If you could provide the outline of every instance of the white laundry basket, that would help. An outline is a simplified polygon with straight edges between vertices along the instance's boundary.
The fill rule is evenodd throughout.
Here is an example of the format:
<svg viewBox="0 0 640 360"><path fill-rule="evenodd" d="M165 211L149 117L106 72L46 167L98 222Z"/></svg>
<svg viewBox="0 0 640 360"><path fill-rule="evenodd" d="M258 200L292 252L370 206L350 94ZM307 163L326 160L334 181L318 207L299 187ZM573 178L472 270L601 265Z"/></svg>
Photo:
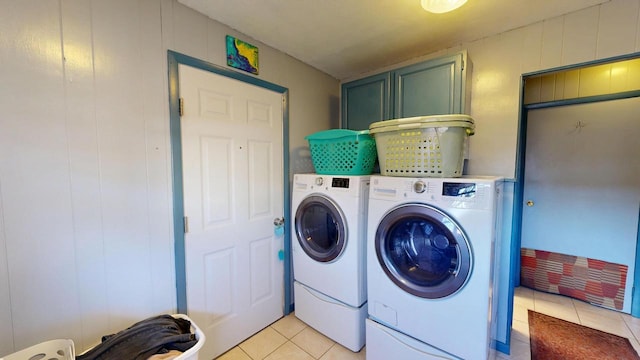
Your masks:
<svg viewBox="0 0 640 360"><path fill-rule="evenodd" d="M198 360L198 354L205 342L206 338L204 334L194 321L190 319L187 315L181 314L173 314L172 316L175 318L181 318L190 321L191 325L191 332L194 333L197 341L195 345L174 359L177 360Z"/></svg>
<svg viewBox="0 0 640 360"><path fill-rule="evenodd" d="M189 349L173 359L176 360L198 360L198 353L204 344L206 338L204 334L194 321L190 319L187 315L181 314L172 314L171 316L175 318L179 318L184 319L189 321L191 325L191 333L195 334L197 342ZM86 350L83 354L91 350L91 348ZM13 360L19 360L17 359L10 359Z"/></svg>
<svg viewBox="0 0 640 360"><path fill-rule="evenodd" d="M381 175L388 176L421 177L458 177L462 176L465 140L474 133L474 122L470 116L462 114L449 114L445 115L424 116L389 120L372 123L370 127L370 132L375 139Z"/></svg>
<svg viewBox="0 0 640 360"><path fill-rule="evenodd" d="M206 340L206 338L204 334L194 321L190 319L187 315L181 314L172 314L171 316L175 318L179 318L184 319L189 321L191 325L191 333L195 334L197 342L189 349L173 359L174 360L198 360L198 354L203 345ZM85 353L91 350L92 349L87 349Z"/></svg>
<svg viewBox="0 0 640 360"><path fill-rule="evenodd" d="M69 339L57 339L40 343L6 356L0 358L0 360L29 360L33 359L54 360L75 360L75 350L73 341Z"/></svg>
<svg viewBox="0 0 640 360"><path fill-rule="evenodd" d="M75 351L74 342L69 339L59 339L44 342L30 347L9 355L0 358L0 360L75 360ZM173 314L173 318L179 318L187 320L191 323L191 332L195 335L197 342L189 349L173 359L176 360L198 360L198 354L206 339L204 334L198 326L187 316L183 314ZM84 352L91 350L89 349Z"/></svg>

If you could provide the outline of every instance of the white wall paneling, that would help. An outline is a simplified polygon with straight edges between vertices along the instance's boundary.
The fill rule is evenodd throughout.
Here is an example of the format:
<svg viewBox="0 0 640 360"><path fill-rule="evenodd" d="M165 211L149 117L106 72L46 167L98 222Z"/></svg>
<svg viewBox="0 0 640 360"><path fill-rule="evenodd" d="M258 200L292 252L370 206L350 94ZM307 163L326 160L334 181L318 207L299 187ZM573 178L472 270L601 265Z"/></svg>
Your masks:
<svg viewBox="0 0 640 360"><path fill-rule="evenodd" d="M597 37L597 58L605 58L636 51L636 47L638 27L638 19L640 7L640 3L636 0L620 0L610 3L606 3L601 7ZM629 39L625 41L620 41L620 39Z"/></svg>
<svg viewBox="0 0 640 360"><path fill-rule="evenodd" d="M260 46L261 78L289 88L292 94L290 101L292 143L304 144L303 136L333 123L339 88L337 80L170 0L58 1L25 0L21 1L0 0L3 10L0 16L0 105L4 111L0 121L0 356L51 338L73 338L79 352L100 342L100 336L119 330L148 316L176 311L171 168L168 103L167 50L172 49L225 67L224 37L228 33Z"/></svg>
<svg viewBox="0 0 640 360"><path fill-rule="evenodd" d="M173 271L172 209L166 50L170 49L225 67L224 35L233 35L260 47L260 78L289 89L290 145L293 159L303 164L304 135L339 125L339 81L282 53L170 0L125 0L103 1L65 0L0 0L3 10L0 16L0 105L4 112L0 120L0 329L0 355L48 338L73 337L81 350L100 340L95 338L151 314L175 310L175 278ZM470 138L470 173L514 177L520 77L522 73L623 54L640 49L638 12L640 8L637 0L614 0L591 8L416 58L415 62L467 49L473 62L471 112L476 122L476 135ZM43 292L48 300L43 306Z"/></svg>
<svg viewBox="0 0 640 360"><path fill-rule="evenodd" d="M0 31L3 35L0 76L3 80L0 104L5 111L0 122L0 153L2 157L0 172L4 241L2 245L6 251L11 307L11 322L13 329L13 343L5 344L6 339L1 339L0 352L17 347L25 347L40 339L56 334L62 337L77 337L79 333L79 302L76 296L78 286L75 274L75 255L70 180L71 176L68 158L68 144L65 120L65 102L58 2L32 2L3 6L3 13L10 14L2 17Z"/></svg>
<svg viewBox="0 0 640 360"><path fill-rule="evenodd" d="M81 321L81 328L85 330L75 340L78 347L93 343L109 325L108 312L104 311L108 306L107 289L104 285L106 280L103 237L102 210L100 203L101 193L98 139L98 125L96 119L96 95L94 79L94 61L92 47L92 26L91 22L92 10L91 3L84 1L67 1L62 3L61 16L64 59L64 86L66 123L68 142L71 200L74 220L73 225L77 267L78 299L80 305L79 312L76 316Z"/></svg>

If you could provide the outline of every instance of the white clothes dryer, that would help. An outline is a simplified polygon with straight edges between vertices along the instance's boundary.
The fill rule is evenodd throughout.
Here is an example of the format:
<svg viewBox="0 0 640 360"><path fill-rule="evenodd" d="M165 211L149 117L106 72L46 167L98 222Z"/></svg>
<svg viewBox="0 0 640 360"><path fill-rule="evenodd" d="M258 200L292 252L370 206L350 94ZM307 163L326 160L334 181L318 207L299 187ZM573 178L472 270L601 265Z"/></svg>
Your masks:
<svg viewBox="0 0 640 360"><path fill-rule="evenodd" d="M365 345L365 321L367 313L366 270L366 255L365 257L369 182L369 176L346 176L307 174L296 174L293 179L292 198L292 245L295 316L325 335L353 351L358 351Z"/></svg>
<svg viewBox="0 0 640 360"><path fill-rule="evenodd" d="M496 240L499 234L502 186L502 179L495 177L469 178L407 178L372 176L370 189L367 250L368 306L369 318L366 323L367 360L398 358L410 360L439 359L465 359L482 360L494 357L496 353L491 348L493 325L497 305L492 293L497 278L494 263L498 258Z"/></svg>

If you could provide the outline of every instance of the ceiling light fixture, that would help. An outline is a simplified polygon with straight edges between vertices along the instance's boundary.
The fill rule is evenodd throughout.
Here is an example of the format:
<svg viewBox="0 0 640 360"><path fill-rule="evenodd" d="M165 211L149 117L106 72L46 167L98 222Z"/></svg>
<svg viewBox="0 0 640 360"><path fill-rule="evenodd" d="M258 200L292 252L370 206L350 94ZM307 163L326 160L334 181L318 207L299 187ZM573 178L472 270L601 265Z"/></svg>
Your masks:
<svg viewBox="0 0 640 360"><path fill-rule="evenodd" d="M426 11L434 13L443 13L451 11L456 9L460 7L465 4L468 0L421 0L421 5Z"/></svg>

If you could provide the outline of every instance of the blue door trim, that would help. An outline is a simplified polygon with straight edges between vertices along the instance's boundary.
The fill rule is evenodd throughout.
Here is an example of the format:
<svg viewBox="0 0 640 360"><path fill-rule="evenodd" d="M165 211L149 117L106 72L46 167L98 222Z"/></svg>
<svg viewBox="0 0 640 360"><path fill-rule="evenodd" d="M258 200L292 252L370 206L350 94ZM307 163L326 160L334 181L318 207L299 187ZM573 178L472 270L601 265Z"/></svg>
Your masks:
<svg viewBox="0 0 640 360"><path fill-rule="evenodd" d="M290 219L285 215L290 214L289 153L289 89L245 74L239 73L193 57L168 50L168 76L171 150L172 161L174 242L177 301L177 312L187 314L184 227L184 201L182 171L181 135L179 109L179 82L178 65L181 64L208 71L283 94L283 182L285 230L284 239L284 315L290 314L292 307L290 236Z"/></svg>
<svg viewBox="0 0 640 360"><path fill-rule="evenodd" d="M555 72L563 71L612 62L640 58L640 53L630 54L592 61L570 66L565 66L541 71L523 74L521 78L520 99L520 120L518 126L518 139L516 155L516 179L514 191L512 250L511 254L512 258L511 281L513 287L519 286L520 276L520 254L522 230L522 220L524 204L524 186L527 119L529 110L597 102L630 98L635 97L640 97L640 90L630 91L612 94L594 96L524 105L524 83L527 78ZM631 316L640 317L640 270L638 266L640 262L640 234L636 246L636 265L634 273L631 312ZM512 320L512 303L509 303L509 324ZM512 288L509 293L514 293Z"/></svg>
<svg viewBox="0 0 640 360"><path fill-rule="evenodd" d="M624 55L567 66L560 67L534 72L526 73L521 76L520 91L520 102L515 173L514 195L512 229L511 260L508 314L508 323L511 327L513 316L513 298L514 288L520 285L520 254L522 230L522 222L524 194L524 180L527 120L529 110L579 104L621 99L633 97L640 97L640 91L632 91L620 93L540 103L524 105L524 82L528 78L556 72L618 61L633 59L640 57L640 53L633 53ZM634 284L632 298L631 316L640 317L640 235L639 233L636 248L636 266L634 274ZM506 344L498 341L495 348L508 355L510 351L510 332L507 332Z"/></svg>
<svg viewBox="0 0 640 360"><path fill-rule="evenodd" d="M634 274L634 284L632 294L631 315L634 317L640 317L640 205L639 203L638 225L636 245L635 267Z"/></svg>

